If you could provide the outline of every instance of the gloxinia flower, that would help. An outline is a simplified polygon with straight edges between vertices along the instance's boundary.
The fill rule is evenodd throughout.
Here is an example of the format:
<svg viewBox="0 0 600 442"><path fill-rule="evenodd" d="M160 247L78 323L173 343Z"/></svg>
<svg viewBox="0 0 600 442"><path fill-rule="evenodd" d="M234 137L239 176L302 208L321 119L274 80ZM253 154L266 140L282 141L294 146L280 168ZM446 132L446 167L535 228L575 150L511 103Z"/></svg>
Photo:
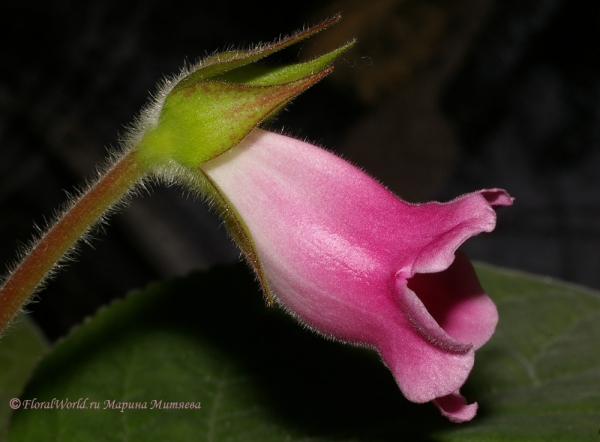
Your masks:
<svg viewBox="0 0 600 442"><path fill-rule="evenodd" d="M237 237L254 265L268 295L272 296L294 316L314 330L336 339L377 349L404 394L409 400L419 403L433 401L447 418L458 423L472 419L477 409L477 403L468 405L459 392L473 366L475 351L493 335L498 317L495 305L483 291L468 258L456 250L468 237L493 230L496 222L494 207L512 205L512 200L503 189L482 190L445 203L410 204L399 199L369 176L337 156L307 143L256 128L242 143L200 167L230 218L230 225L237 225Z"/></svg>

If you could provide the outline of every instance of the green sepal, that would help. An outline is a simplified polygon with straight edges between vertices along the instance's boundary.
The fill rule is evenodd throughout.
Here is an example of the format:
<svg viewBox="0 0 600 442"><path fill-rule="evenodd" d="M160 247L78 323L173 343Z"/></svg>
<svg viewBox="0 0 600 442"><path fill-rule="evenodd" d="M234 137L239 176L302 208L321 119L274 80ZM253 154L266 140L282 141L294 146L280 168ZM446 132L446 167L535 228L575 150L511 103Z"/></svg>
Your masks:
<svg viewBox="0 0 600 442"><path fill-rule="evenodd" d="M221 82L208 81L191 84L184 88L176 88L166 97L156 126L145 133L139 145L139 156L150 165L163 165L173 161L193 170L199 165L216 157L237 144L255 127L296 96L320 80L330 72L332 68L326 68L312 75L288 83L265 86L250 86Z"/></svg>
<svg viewBox="0 0 600 442"><path fill-rule="evenodd" d="M341 47L307 62L284 66L280 66L274 67L254 64L250 64L211 78L213 80L241 84L248 86L264 86L280 84L295 81L320 71L324 69L331 64L341 54L354 45L355 39Z"/></svg>
<svg viewBox="0 0 600 442"><path fill-rule="evenodd" d="M251 64L258 60L312 35L339 21L341 17L337 15L320 24L272 44L260 46L250 50L225 52L208 57L195 67L183 72L178 79L174 79L175 85L159 93L157 97L164 97L157 102L156 112L138 144L138 156L149 169L160 170L166 165L176 163L192 171L201 164L214 158L241 142L250 131L279 112L288 102L331 72L331 65L336 57L353 45L354 41L310 61L287 66L266 67Z"/></svg>
<svg viewBox="0 0 600 442"><path fill-rule="evenodd" d="M273 43L265 45L260 45L252 49L231 51L217 54L204 58L197 68L175 86L174 91L183 88L253 63L261 59L309 37L314 35L319 32L336 23L341 19L341 15L337 14L331 18L317 25L305 30L297 32L290 36Z"/></svg>
<svg viewBox="0 0 600 442"><path fill-rule="evenodd" d="M200 193L208 195L210 199L214 204L229 233L233 239L241 249L246 260L249 265L254 271L261 285L262 291L269 306L274 305L274 298L270 288L251 233L245 222L235 207L217 185L205 172L201 166L190 172L197 178L192 183L202 187L197 189Z"/></svg>
<svg viewBox="0 0 600 442"><path fill-rule="evenodd" d="M297 80L321 70L332 64L336 58L355 44L356 40L352 40L345 45L310 61L291 65L274 67L252 64L244 66L213 78L223 81L251 86L262 86L280 84ZM275 109L268 115L264 118L267 120L274 116L287 104L285 103Z"/></svg>

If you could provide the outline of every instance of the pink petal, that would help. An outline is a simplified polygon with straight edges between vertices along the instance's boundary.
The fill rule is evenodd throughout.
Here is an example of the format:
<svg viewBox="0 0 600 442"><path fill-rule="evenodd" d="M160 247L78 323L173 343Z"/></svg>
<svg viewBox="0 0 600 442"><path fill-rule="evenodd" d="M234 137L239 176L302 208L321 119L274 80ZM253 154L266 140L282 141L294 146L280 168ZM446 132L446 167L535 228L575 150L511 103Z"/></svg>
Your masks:
<svg viewBox="0 0 600 442"><path fill-rule="evenodd" d="M470 421L476 414L478 407L478 403L467 404L466 399L457 391L449 395L435 399L433 402L441 412L443 416L456 423L460 423Z"/></svg>
<svg viewBox="0 0 600 442"><path fill-rule="evenodd" d="M462 252L457 252L455 260L449 268L439 273L425 274L417 274L408 280L408 287L415 292L427 310L444 331L458 341L473 344L476 349L480 348L492 335L498 321L498 314L495 304L484 292L469 260Z"/></svg>
<svg viewBox="0 0 600 442"><path fill-rule="evenodd" d="M464 383L474 363L474 350L472 345L466 345L452 338L440 327L414 292L408 288L405 279L398 277L396 282L398 304L401 315L394 326L388 327L384 335L379 336L377 345L384 361L393 374L404 395L410 400L416 402L426 402L451 393L459 389Z"/></svg>
<svg viewBox="0 0 600 442"><path fill-rule="evenodd" d="M496 189L488 189L480 191L481 194L488 202L493 208L504 206L509 206L513 204L514 198L510 197L503 189Z"/></svg>
<svg viewBox="0 0 600 442"><path fill-rule="evenodd" d="M435 202L414 206L415 210L411 211L414 228L412 232L412 243L420 247L415 253L410 266L412 273L428 273L439 272L448 268L454 259L454 253L462 243L471 237L483 232L489 232L493 230L496 224L496 213L488 199L499 205L512 201L505 191L496 189L480 191L465 195L447 203L441 203Z"/></svg>

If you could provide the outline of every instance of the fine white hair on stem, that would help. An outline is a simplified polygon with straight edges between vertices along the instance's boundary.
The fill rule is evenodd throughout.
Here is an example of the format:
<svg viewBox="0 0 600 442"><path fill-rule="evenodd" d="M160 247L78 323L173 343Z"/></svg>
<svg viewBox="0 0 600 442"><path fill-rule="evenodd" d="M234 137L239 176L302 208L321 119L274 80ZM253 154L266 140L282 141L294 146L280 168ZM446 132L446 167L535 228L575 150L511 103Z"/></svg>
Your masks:
<svg viewBox="0 0 600 442"><path fill-rule="evenodd" d="M35 235L27 245L18 247L16 261L8 266L8 273L0 282L0 288L7 281L18 268L25 259L40 243L64 216L67 213L73 208L82 197L99 182L99 178L89 181L85 184L76 188L71 192L65 192L67 196L66 202L57 210L48 221L44 215L45 228L43 228L34 223ZM63 255L52 267L39 283L37 287L32 295L42 289L50 278L67 262L74 260L81 242L91 245L92 238L93 234L103 229L108 216L126 204L130 196L137 191L137 186L134 185L113 203L107 209L101 216L87 227L77 241L70 245ZM102 176L111 169L122 156L116 157L113 151L110 156L111 160L97 172L98 176Z"/></svg>

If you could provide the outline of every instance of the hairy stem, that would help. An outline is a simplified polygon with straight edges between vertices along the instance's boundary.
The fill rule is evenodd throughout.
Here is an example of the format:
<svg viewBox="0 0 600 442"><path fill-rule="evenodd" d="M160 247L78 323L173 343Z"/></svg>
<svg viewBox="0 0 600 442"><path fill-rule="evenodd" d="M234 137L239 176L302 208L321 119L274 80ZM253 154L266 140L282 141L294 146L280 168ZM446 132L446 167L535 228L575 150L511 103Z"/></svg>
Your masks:
<svg viewBox="0 0 600 442"><path fill-rule="evenodd" d="M121 199L143 176L147 169L138 159L136 150L131 150L126 154L81 196L78 200L73 203L56 222L36 243L13 271L9 275L0 289L0 331L4 329L11 319L56 265L74 245L102 216L107 210Z"/></svg>

